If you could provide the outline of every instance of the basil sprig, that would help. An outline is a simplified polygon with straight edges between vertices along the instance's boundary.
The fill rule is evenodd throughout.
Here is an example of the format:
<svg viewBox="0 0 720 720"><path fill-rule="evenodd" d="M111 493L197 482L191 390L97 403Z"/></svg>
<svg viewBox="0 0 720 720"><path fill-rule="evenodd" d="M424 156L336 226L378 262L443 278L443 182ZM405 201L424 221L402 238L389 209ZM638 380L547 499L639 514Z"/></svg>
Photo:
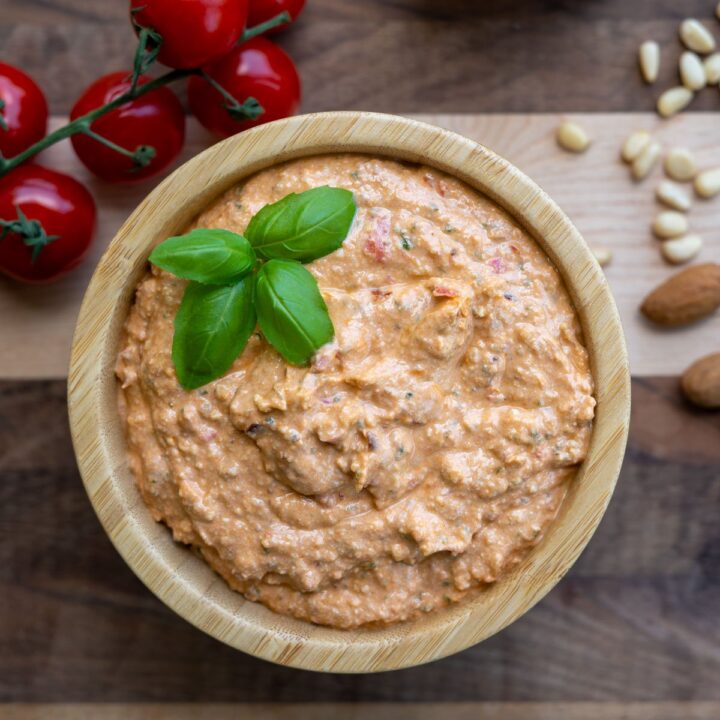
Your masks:
<svg viewBox="0 0 720 720"><path fill-rule="evenodd" d="M183 236L172 237L155 247L149 258L152 263L182 278L190 280L175 318L172 357L179 383L186 389L198 388L225 374L243 349L258 323L265 338L290 364L306 365L317 350L334 337L334 328L314 277L302 265L337 250L348 236L356 211L355 199L350 191L324 186L298 194L294 193L273 204L263 207L251 220L246 231L247 238L227 230L199 228Z"/></svg>

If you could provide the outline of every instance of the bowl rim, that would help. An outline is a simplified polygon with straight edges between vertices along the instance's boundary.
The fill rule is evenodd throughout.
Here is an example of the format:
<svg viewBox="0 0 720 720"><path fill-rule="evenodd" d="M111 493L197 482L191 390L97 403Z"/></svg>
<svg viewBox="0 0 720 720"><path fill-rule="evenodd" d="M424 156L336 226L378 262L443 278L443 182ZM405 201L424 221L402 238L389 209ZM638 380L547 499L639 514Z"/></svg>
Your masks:
<svg viewBox="0 0 720 720"><path fill-rule="evenodd" d="M121 556L146 586L176 613L213 637L257 657L288 666L328 672L371 672L415 666L463 650L498 632L526 612L548 592L571 567L598 526L617 482L627 439L630 405L630 380L627 353L617 309L602 271L577 229L548 195L513 165L480 144L442 128L404 117L356 111L345 111L298 116L256 127L214 145L176 169L145 198L121 227L99 261L84 296L73 339L68 381L68 406L72 440L84 486L101 523ZM261 169L293 158L336 152L359 152L426 164L453 175L490 197L535 237L560 272L580 318L596 384L596 416L589 451L557 517L543 540L519 566L474 598L420 620L388 628L340 631L281 616L233 592L202 560L173 542L167 528L152 520L130 478L115 406L114 364L119 330L152 246L183 226L224 190Z"/></svg>

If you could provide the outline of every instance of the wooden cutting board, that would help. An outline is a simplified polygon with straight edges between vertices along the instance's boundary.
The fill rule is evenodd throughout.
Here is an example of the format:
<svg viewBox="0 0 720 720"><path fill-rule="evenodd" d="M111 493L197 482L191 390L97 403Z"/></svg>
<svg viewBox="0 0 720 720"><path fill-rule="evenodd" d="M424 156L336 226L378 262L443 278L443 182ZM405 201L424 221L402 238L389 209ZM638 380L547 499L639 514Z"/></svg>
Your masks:
<svg viewBox="0 0 720 720"><path fill-rule="evenodd" d="M414 115L474 139L501 154L539 183L566 210L590 244L612 248L614 258L606 273L624 321L633 375L677 375L698 356L720 349L720 314L693 327L669 332L650 327L636 311L644 294L674 271L661 258L648 226L659 209L653 192L663 173L659 167L642 184L631 181L627 168L619 159L619 147L630 132L641 127L653 131L666 149L681 145L694 150L701 166L720 165L720 146L717 142L720 113L686 113L670 121L661 121L651 113L572 114L595 138L591 148L580 156L559 151L552 135L562 116L557 114ZM0 316L2 323L0 350L0 379L28 379L63 378L66 374L72 332L84 290L97 261L119 226L152 185L111 186L94 180L76 160L68 141L46 151L40 160L89 184L100 208L98 234L89 257L79 269L55 284L39 287L0 280ZM705 247L698 261L720 261L720 198L709 201L696 200L690 213L691 229L705 237ZM212 138L191 119L188 125L188 139L179 163L211 144ZM53 118L54 127L64 122L62 118Z"/></svg>

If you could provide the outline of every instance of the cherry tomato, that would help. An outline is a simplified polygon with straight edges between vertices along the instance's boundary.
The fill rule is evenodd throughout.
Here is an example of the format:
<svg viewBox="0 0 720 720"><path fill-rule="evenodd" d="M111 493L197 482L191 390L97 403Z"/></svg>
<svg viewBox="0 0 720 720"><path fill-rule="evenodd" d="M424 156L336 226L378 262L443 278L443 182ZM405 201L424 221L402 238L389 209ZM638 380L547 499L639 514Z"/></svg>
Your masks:
<svg viewBox="0 0 720 720"><path fill-rule="evenodd" d="M162 38L158 59L165 65L175 68L194 68L199 67L229 52L240 37L245 27L248 9L247 0L130 0L131 18L136 30L140 27L147 27L158 33Z"/></svg>
<svg viewBox="0 0 720 720"><path fill-rule="evenodd" d="M248 26L252 27L269 20L284 11L288 12L293 22L295 21L305 5L305 0L249 0ZM280 31L288 27L291 23L285 23L274 28L267 32L272 33Z"/></svg>
<svg viewBox="0 0 720 720"><path fill-rule="evenodd" d="M87 189L72 177L33 163L26 163L0 178L0 219L5 227L7 223L22 224L29 230L27 238L9 228L0 241L0 271L13 278L32 283L40 283L52 280L66 273L78 265L90 246L95 226L96 210L94 201Z"/></svg>
<svg viewBox="0 0 720 720"><path fill-rule="evenodd" d="M92 131L128 151L133 152L142 147L151 146L154 150L154 155L145 167L140 167L133 159L105 146L98 140L79 133L72 136L72 144L80 160L94 173L102 179L112 182L130 182L144 179L161 171L177 156L183 146L185 131L185 119L182 107L177 97L166 87L161 87L125 104L94 121L90 127ZM125 72L116 72L102 77L89 86L77 101L71 112L71 121L115 99L130 87L129 75ZM151 78L141 75L139 85L147 83Z"/></svg>
<svg viewBox="0 0 720 720"><path fill-rule="evenodd" d="M262 114L255 120L240 120L233 118L227 110L226 101L219 92L200 76L191 76L188 86L188 98L191 111L206 128L222 136L228 136L250 127L294 114L299 106L301 89L299 76L292 60L280 47L263 37L257 37L235 48L226 56L203 68L206 73L241 103L249 97L255 98L263 108Z"/></svg>
<svg viewBox="0 0 720 720"><path fill-rule="evenodd" d="M0 153L7 158L13 157L43 138L47 131L48 109L46 99L37 84L24 72L10 65L0 62L0 124Z"/></svg>

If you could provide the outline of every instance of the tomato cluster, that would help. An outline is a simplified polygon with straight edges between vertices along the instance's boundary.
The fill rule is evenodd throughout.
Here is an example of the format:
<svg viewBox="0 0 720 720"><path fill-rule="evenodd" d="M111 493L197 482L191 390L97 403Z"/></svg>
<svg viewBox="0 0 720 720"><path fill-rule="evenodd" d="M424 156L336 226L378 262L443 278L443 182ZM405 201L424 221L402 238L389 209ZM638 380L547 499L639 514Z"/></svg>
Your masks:
<svg viewBox="0 0 720 720"><path fill-rule="evenodd" d="M174 70L173 77L189 76L187 95L189 108L202 125L223 138L256 125L296 113L301 97L300 79L292 59L277 44L249 29L261 26L284 11L290 20L265 31L273 34L295 21L306 0L129 0L131 20L143 46L138 57L155 59ZM95 222L95 205L91 195L77 180L29 161L3 173L2 158L11 159L30 149L27 156L37 152L32 146L47 134L48 106L42 91L28 75L12 66L0 62L0 271L14 278L31 282L50 281L77 266L91 243ZM84 91L71 110L70 121L80 124L70 138L77 156L92 173L107 182L135 182L164 171L181 152L185 134L185 116L179 99L166 87L159 85L109 109L105 106L153 81L136 66L135 72L115 72L99 78ZM95 117L86 117L101 108Z"/></svg>

